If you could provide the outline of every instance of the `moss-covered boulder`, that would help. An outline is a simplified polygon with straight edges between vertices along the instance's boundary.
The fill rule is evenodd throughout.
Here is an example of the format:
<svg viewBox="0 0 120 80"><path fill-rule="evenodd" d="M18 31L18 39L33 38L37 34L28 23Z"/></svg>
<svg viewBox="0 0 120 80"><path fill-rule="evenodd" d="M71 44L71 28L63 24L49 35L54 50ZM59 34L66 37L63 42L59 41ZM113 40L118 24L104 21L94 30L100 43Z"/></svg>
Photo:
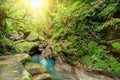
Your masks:
<svg viewBox="0 0 120 80"><path fill-rule="evenodd" d="M21 53L20 49L17 47L13 41L5 37L1 40L0 41L0 52L1 54L0 55L4 55L2 54L6 55L16 53Z"/></svg>
<svg viewBox="0 0 120 80"><path fill-rule="evenodd" d="M120 42L116 42L112 43L112 49L113 47L112 51L114 54L113 55L117 57L120 57Z"/></svg>
<svg viewBox="0 0 120 80"><path fill-rule="evenodd" d="M120 51L120 43L118 42L116 42L112 44L112 47L115 49Z"/></svg>
<svg viewBox="0 0 120 80"><path fill-rule="evenodd" d="M39 34L37 32L33 31L27 36L26 40L29 41L34 41L38 39L39 38Z"/></svg>
<svg viewBox="0 0 120 80"><path fill-rule="evenodd" d="M22 63L26 61L31 61L31 57L27 54L16 54L12 55L0 56L0 60L4 60L2 61L4 64L4 61L9 61L14 62L12 61L18 62L22 62Z"/></svg>
<svg viewBox="0 0 120 80"><path fill-rule="evenodd" d="M45 39L46 38L40 35L39 36L39 40L44 41Z"/></svg>
<svg viewBox="0 0 120 80"><path fill-rule="evenodd" d="M38 46L37 42L29 42L26 41L18 43L16 45L22 52L26 52L26 53L30 51L31 49L32 48Z"/></svg>
<svg viewBox="0 0 120 80"><path fill-rule="evenodd" d="M43 66L37 63L30 62L32 63L27 63L25 66L26 70L32 75L41 74L46 72L46 68Z"/></svg>

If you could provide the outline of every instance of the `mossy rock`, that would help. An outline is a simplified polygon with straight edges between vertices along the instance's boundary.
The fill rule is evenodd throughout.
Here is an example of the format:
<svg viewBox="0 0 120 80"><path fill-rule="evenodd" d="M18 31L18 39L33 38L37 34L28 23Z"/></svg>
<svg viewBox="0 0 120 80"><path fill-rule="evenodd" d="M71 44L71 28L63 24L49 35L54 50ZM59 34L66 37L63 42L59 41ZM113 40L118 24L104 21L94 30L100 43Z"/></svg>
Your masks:
<svg viewBox="0 0 120 80"><path fill-rule="evenodd" d="M26 42L17 43L16 45L21 51L26 53L30 51L31 49L32 48L38 46L37 42L28 42L24 41Z"/></svg>
<svg viewBox="0 0 120 80"><path fill-rule="evenodd" d="M3 40L0 41L0 47L1 45L0 53L4 53L5 54L6 52L10 52L13 53L11 52L18 53L22 53L22 51L17 47L13 41L5 37L4 36Z"/></svg>
<svg viewBox="0 0 120 80"><path fill-rule="evenodd" d="M116 43L112 43L112 48L113 46L112 51L114 56L119 57L120 57L120 43L118 42L114 42Z"/></svg>
<svg viewBox="0 0 120 80"><path fill-rule="evenodd" d="M24 68L22 64L18 62L14 62L6 61L5 63L1 62L0 63L0 80L32 80L31 77L31 76Z"/></svg>
<svg viewBox="0 0 120 80"><path fill-rule="evenodd" d="M45 66L43 66L37 63L30 62L26 64L25 67L28 72L32 75L41 74L46 72L46 70Z"/></svg>
<svg viewBox="0 0 120 80"><path fill-rule="evenodd" d="M14 62L14 61L17 62L22 62L22 63L26 62L31 61L31 57L27 54L13 54L15 55L10 55L0 56L0 60L2 60Z"/></svg>
<svg viewBox="0 0 120 80"><path fill-rule="evenodd" d="M120 43L118 42L114 42L116 43L112 43L112 47L115 49L120 51Z"/></svg>
<svg viewBox="0 0 120 80"><path fill-rule="evenodd" d="M28 35L29 36L25 39L28 41L34 41L38 39L39 38L39 34L37 32L33 31Z"/></svg>
<svg viewBox="0 0 120 80"><path fill-rule="evenodd" d="M45 37L41 36L39 36L39 40L44 41L45 39Z"/></svg>

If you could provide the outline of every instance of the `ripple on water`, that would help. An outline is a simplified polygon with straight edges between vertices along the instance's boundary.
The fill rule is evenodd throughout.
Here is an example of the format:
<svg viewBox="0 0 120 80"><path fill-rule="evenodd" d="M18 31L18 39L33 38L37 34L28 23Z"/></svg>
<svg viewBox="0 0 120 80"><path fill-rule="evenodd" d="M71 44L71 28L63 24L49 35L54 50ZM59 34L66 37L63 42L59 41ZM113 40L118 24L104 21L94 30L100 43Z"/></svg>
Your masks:
<svg viewBox="0 0 120 80"><path fill-rule="evenodd" d="M51 58L52 59L48 59L37 57L38 56L33 56L32 59L32 61L40 64L46 67L46 68L50 68L54 67L55 63L55 60Z"/></svg>

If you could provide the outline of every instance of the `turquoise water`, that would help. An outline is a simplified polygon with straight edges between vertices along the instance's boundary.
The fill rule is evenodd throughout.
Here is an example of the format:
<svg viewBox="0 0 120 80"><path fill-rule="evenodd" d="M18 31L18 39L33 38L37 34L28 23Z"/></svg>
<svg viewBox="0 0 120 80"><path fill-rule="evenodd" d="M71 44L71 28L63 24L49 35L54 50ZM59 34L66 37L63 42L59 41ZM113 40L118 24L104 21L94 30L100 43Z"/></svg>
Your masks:
<svg viewBox="0 0 120 80"><path fill-rule="evenodd" d="M53 68L55 64L55 60L54 59L50 59L40 58L36 56L34 56L33 58L32 56L32 61L35 62L36 62L44 66L49 69Z"/></svg>
<svg viewBox="0 0 120 80"><path fill-rule="evenodd" d="M59 74L53 70L55 63L55 59L50 58L52 59L50 59L40 58L36 56L34 56L33 58L32 56L32 61L40 64L46 67L47 71L48 74L49 72L50 76L51 74L52 80L63 80Z"/></svg>

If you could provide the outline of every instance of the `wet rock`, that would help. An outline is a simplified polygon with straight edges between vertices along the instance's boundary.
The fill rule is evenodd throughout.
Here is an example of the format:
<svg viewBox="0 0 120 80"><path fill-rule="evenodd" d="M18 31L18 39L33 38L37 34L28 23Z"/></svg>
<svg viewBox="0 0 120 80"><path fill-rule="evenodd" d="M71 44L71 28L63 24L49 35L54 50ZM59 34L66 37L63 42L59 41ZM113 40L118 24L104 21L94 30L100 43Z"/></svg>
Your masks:
<svg viewBox="0 0 120 80"><path fill-rule="evenodd" d="M52 58L51 54L53 49L53 45L51 44L47 45L49 44L44 43L40 43L39 46L35 47L34 47L31 49L29 54L32 56L37 55L38 55L43 58L48 58L46 59Z"/></svg>
<svg viewBox="0 0 120 80"><path fill-rule="evenodd" d="M39 34L37 32L33 31L27 36L26 40L29 41L34 41L38 39L39 38Z"/></svg>
<svg viewBox="0 0 120 80"><path fill-rule="evenodd" d="M75 73L79 80L115 80L111 78L103 75L98 75L91 73L86 72L84 69L79 68L75 68Z"/></svg>
<svg viewBox="0 0 120 80"><path fill-rule="evenodd" d="M44 43L39 45L39 49L38 50L42 52L41 55L41 57L48 58L50 57L52 52L53 47L52 43L50 46L50 44L48 45Z"/></svg>
<svg viewBox="0 0 120 80"><path fill-rule="evenodd" d="M37 63L34 63L30 62L32 63L28 63L25 65L25 69L32 75L35 75L45 73L46 72L46 68L43 66Z"/></svg>
<svg viewBox="0 0 120 80"><path fill-rule="evenodd" d="M111 78L106 76L102 75L95 74L88 72L85 70L79 67L69 65L68 63L64 62L62 63L55 63L55 66L54 71L58 73L56 74L59 74L59 77L60 75L62 79L60 80L107 80L105 79L110 80L115 80Z"/></svg>
<svg viewBox="0 0 120 80"><path fill-rule="evenodd" d="M24 80L28 79L31 80L30 75L24 68L22 64L18 62L8 62L4 63L0 63L0 80Z"/></svg>
<svg viewBox="0 0 120 80"><path fill-rule="evenodd" d="M38 46L37 42L29 42L25 41L23 42L17 43L16 45L21 51L26 53L30 51L32 47L34 47Z"/></svg>
<svg viewBox="0 0 120 80"><path fill-rule="evenodd" d="M0 62L3 63L8 61L11 62L24 62L26 60L31 60L31 57L27 54L16 54L12 55L0 56Z"/></svg>
<svg viewBox="0 0 120 80"><path fill-rule="evenodd" d="M41 51L43 51L45 48L46 50L47 44L44 43L40 43L39 46L38 50Z"/></svg>
<svg viewBox="0 0 120 80"><path fill-rule="evenodd" d="M0 56L0 80L32 80L31 77L31 76L24 68L24 67L21 62L22 62L29 58L29 55L25 54L18 54L14 55L2 56Z"/></svg>
<svg viewBox="0 0 120 80"><path fill-rule="evenodd" d="M71 68L73 67L66 63L58 63L60 64L55 64L54 70L58 72L72 72L73 69ZM60 65L61 65L61 66L60 67Z"/></svg>
<svg viewBox="0 0 120 80"><path fill-rule="evenodd" d="M52 80L50 75L46 73L42 74L33 76L33 79L36 80Z"/></svg>

